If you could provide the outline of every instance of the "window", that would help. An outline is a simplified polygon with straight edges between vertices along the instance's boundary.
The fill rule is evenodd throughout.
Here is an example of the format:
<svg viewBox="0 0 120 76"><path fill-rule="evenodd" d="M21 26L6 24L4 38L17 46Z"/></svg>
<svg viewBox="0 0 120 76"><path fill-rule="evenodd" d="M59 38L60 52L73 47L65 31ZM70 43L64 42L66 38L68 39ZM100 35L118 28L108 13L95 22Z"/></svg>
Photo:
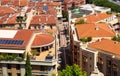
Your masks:
<svg viewBox="0 0 120 76"><path fill-rule="evenodd" d="M20 76L20 73L17 73L17 76Z"/></svg>
<svg viewBox="0 0 120 76"><path fill-rule="evenodd" d="M11 69L11 65L9 64L7 64L7 68L10 69Z"/></svg>
<svg viewBox="0 0 120 76"><path fill-rule="evenodd" d="M8 76L12 76L12 74L10 73L8 73Z"/></svg>
<svg viewBox="0 0 120 76"><path fill-rule="evenodd" d="M17 71L18 70L20 70L20 65L18 63L16 66Z"/></svg>
<svg viewBox="0 0 120 76"><path fill-rule="evenodd" d="M47 67L45 66L40 66L40 70L42 71L46 71L47 69Z"/></svg>
<svg viewBox="0 0 120 76"><path fill-rule="evenodd" d="M92 57L90 57L90 60L92 60Z"/></svg>
<svg viewBox="0 0 120 76"><path fill-rule="evenodd" d="M93 65L90 65L90 69L92 66Z"/></svg>

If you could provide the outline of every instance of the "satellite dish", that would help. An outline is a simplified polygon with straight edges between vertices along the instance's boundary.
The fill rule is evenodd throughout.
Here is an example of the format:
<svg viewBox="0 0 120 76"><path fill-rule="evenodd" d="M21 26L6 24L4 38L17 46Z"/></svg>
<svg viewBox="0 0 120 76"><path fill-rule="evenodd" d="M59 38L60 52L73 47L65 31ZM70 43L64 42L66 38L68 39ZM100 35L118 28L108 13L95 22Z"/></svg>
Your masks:
<svg viewBox="0 0 120 76"><path fill-rule="evenodd" d="M48 7L45 3L43 6L43 11L46 12L48 11Z"/></svg>

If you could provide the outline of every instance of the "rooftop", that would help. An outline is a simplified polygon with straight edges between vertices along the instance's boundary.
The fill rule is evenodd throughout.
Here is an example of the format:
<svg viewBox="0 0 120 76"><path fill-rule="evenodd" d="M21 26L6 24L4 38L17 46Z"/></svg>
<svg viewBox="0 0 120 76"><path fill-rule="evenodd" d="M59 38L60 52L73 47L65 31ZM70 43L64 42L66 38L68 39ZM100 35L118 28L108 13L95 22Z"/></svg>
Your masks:
<svg viewBox="0 0 120 76"><path fill-rule="evenodd" d="M38 46L40 47L41 46L52 43L54 41L54 37L50 36L52 35L46 34L40 34L36 35L36 36L32 44L33 47Z"/></svg>
<svg viewBox="0 0 120 76"><path fill-rule="evenodd" d="M114 16L113 14L101 13L97 13L95 14L89 15L84 18L86 18L86 22L89 23L94 23L108 18Z"/></svg>
<svg viewBox="0 0 120 76"><path fill-rule="evenodd" d="M102 51L108 53L115 55L119 55L120 57L120 43L118 42L116 42L112 40L105 39L101 39L101 41L98 41L88 44L88 48L91 49L99 49L96 51L100 50L102 53Z"/></svg>
<svg viewBox="0 0 120 76"><path fill-rule="evenodd" d="M93 23L85 24L87 23L83 24L77 24L76 27L79 38L82 37L112 37L116 35L114 31L110 28L108 24L102 23L95 23L97 24Z"/></svg>
<svg viewBox="0 0 120 76"><path fill-rule="evenodd" d="M43 23L48 24L56 24L56 17L53 15L37 15L33 17L30 24L35 24L39 25L40 24L45 24Z"/></svg>
<svg viewBox="0 0 120 76"><path fill-rule="evenodd" d="M0 48L6 47L6 48L20 48L20 47L25 48L27 45L31 37L32 37L33 34L35 32L33 30L0 30ZM5 35L3 36L3 31ZM21 44L19 44L20 42ZM21 41L22 41L22 44ZM19 45L18 44L19 44Z"/></svg>

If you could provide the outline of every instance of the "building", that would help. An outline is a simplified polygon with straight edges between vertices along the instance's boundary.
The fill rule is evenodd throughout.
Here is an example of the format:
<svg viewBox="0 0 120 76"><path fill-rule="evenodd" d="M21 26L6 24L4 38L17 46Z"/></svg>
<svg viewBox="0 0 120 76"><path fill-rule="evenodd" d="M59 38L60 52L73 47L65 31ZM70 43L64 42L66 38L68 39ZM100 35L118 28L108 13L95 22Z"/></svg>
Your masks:
<svg viewBox="0 0 120 76"><path fill-rule="evenodd" d="M118 20L116 16L117 15L105 13L93 13L95 14L88 15L82 18L83 19L84 19L86 23L107 23L111 25L113 25L118 23ZM80 17L80 19L81 19L81 18ZM78 18L78 20L79 20L79 19Z"/></svg>
<svg viewBox="0 0 120 76"><path fill-rule="evenodd" d="M119 68L120 70L119 60L120 62L119 57L119 46L120 46L119 42L113 41L114 40L104 39L100 39L102 40L98 41L88 44L88 48L86 49L90 49L89 50L94 52L98 52L96 57L97 59L97 63L99 70L103 73L104 73L105 76L119 76L120 75L120 71ZM88 51L87 51L88 53L90 52ZM88 57L87 59L89 59Z"/></svg>
<svg viewBox="0 0 120 76"><path fill-rule="evenodd" d="M0 76L4 76L2 75L9 76L24 76L25 72L25 64L26 54L29 53L31 59L32 73L35 76L51 76L53 72L57 74L57 43L58 45L56 37L46 33L41 33L40 31L30 30L2 30L1 28L0 33ZM3 34L4 32L4 36Z"/></svg>
<svg viewBox="0 0 120 76"><path fill-rule="evenodd" d="M72 37L70 41L71 45L70 48L71 46L71 53L68 54L73 55L69 57L72 59L72 63L78 64L82 69L82 70L86 71L89 76L93 70L94 72L96 65L95 67L95 63L92 61L96 60L94 58L94 54L96 54L96 52L92 52L88 53L89 50L86 51L87 45L89 43L93 42L98 41L102 38L110 39L115 36L116 36L116 34L114 30L107 24L103 23L88 23L83 24L78 24L76 25L72 24L71 27L71 37ZM87 39L88 39L90 40L88 41L83 41ZM85 58L89 57L88 58L88 59Z"/></svg>
<svg viewBox="0 0 120 76"><path fill-rule="evenodd" d="M101 12L102 13L111 12L111 8L104 7L98 6L96 6L92 4L84 4L86 5L82 5L81 4L80 9L85 10L93 11L92 12L93 15L96 11L96 13Z"/></svg>
<svg viewBox="0 0 120 76"><path fill-rule="evenodd" d="M86 3L86 0L63 0L64 6L64 11L68 11L67 10L72 8L75 7L82 5Z"/></svg>

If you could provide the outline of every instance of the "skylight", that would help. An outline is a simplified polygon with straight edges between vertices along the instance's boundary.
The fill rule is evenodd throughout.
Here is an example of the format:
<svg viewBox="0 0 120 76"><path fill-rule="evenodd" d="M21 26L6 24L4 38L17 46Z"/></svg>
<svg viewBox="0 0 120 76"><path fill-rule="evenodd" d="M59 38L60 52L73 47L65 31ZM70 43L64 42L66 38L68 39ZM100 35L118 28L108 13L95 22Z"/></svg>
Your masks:
<svg viewBox="0 0 120 76"><path fill-rule="evenodd" d="M15 34L16 36L17 31L18 30L0 30L0 38L14 38Z"/></svg>

